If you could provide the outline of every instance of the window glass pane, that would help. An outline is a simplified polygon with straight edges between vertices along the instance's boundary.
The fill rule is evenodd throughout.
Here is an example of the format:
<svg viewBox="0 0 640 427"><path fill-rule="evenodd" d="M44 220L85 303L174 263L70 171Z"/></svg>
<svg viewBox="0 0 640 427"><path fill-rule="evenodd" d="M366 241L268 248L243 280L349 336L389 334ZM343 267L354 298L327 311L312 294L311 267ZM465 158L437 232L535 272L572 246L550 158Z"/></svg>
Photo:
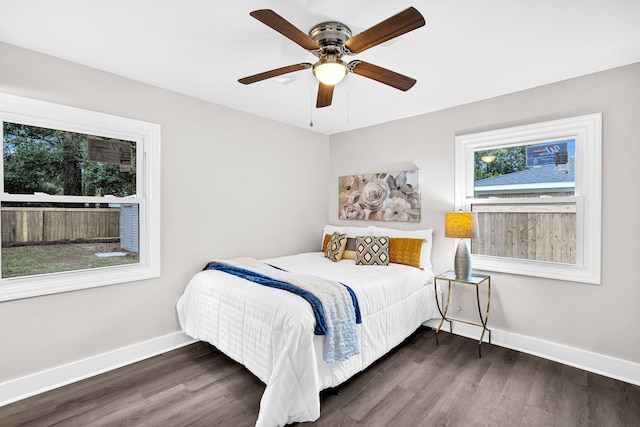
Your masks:
<svg viewBox="0 0 640 427"><path fill-rule="evenodd" d="M95 196L112 195L122 197L136 194L136 143L132 142L14 123L3 122L4 192L14 194L23 194L44 193L52 195Z"/></svg>
<svg viewBox="0 0 640 427"><path fill-rule="evenodd" d="M474 151L474 197L479 198L536 197L558 197L574 195L575 183L575 139L546 142L503 148Z"/></svg>
<svg viewBox="0 0 640 427"><path fill-rule="evenodd" d="M472 205L472 211L477 212L479 236L473 239L471 251L474 254L574 264L576 263L576 203L556 203L530 204L526 204Z"/></svg>
<svg viewBox="0 0 640 427"><path fill-rule="evenodd" d="M25 203L3 202L1 208L1 244L2 278L16 277L127 264L138 263L139 215L138 204L109 204L29 203L27 207Z"/></svg>

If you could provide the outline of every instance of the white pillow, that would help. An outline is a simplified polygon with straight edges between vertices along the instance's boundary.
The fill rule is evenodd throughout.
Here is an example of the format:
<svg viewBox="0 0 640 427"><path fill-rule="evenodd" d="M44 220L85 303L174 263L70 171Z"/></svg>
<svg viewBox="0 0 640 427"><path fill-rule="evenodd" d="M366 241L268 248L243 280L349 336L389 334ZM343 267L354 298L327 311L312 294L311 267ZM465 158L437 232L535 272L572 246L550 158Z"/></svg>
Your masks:
<svg viewBox="0 0 640 427"><path fill-rule="evenodd" d="M327 234L331 235L335 232L342 234L346 234L347 237L354 238L357 236L365 236L372 235L373 226L361 227L347 226L343 226L325 225L323 229L323 234L322 238L324 239L324 235Z"/></svg>
<svg viewBox="0 0 640 427"><path fill-rule="evenodd" d="M433 228L414 230L403 230L388 228L373 226L360 227L346 226L336 226L328 224L324 226L322 239L326 233L330 235L337 231L342 234L347 234L347 237L365 236L369 235L378 237L383 236L398 238L415 238L423 240L420 258L420 263L423 267L431 269L432 267L431 256Z"/></svg>

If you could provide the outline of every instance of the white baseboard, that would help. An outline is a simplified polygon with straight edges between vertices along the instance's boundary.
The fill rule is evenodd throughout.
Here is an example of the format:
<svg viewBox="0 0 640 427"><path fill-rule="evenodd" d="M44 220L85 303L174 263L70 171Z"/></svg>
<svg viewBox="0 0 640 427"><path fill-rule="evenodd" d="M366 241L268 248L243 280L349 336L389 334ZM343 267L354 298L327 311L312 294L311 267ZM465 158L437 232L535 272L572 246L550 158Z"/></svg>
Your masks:
<svg viewBox="0 0 640 427"><path fill-rule="evenodd" d="M6 382L0 384L0 406L4 405L78 381L130 364L134 363L195 342L192 338L181 332L177 332L84 359Z"/></svg>
<svg viewBox="0 0 640 427"><path fill-rule="evenodd" d="M563 345L492 328L491 338L492 344L526 353L554 361L635 385L640 385L640 364ZM479 339L481 331L480 327L457 322L453 327L453 333L468 338ZM440 321L436 319L425 321L425 325L436 329ZM442 331L449 331L449 325L447 321L442 326ZM488 342L488 334L485 334L483 342Z"/></svg>
<svg viewBox="0 0 640 427"><path fill-rule="evenodd" d="M57 367L0 384L0 406L5 405L78 381L178 348L191 344L196 341L180 331L150 340ZM534 355L598 374L636 385L640 385L640 364L635 363L554 343L508 332L492 328L492 344ZM452 331L457 335L477 339L480 333L478 327L456 322ZM440 322L435 319L425 322L425 325L435 329ZM445 321L444 330L448 331L448 326ZM486 334L484 342L489 340Z"/></svg>

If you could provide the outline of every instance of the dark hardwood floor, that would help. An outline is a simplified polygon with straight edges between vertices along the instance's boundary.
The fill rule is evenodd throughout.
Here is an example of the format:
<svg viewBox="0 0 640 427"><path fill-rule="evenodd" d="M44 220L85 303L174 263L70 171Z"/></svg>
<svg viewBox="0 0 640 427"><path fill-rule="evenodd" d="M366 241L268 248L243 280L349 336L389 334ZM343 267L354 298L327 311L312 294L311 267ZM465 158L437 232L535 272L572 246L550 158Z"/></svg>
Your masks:
<svg viewBox="0 0 640 427"><path fill-rule="evenodd" d="M321 418L313 423L301 423L297 426L525 426L640 426L640 387L621 382L509 349L483 344L483 358L477 358L477 343L472 340L443 333L438 347L435 342L434 331L425 328L420 330L397 349L340 387L339 395L322 395ZM205 343L197 343L180 349L24 400L0 408L0 426L254 426L264 385L244 368Z"/></svg>

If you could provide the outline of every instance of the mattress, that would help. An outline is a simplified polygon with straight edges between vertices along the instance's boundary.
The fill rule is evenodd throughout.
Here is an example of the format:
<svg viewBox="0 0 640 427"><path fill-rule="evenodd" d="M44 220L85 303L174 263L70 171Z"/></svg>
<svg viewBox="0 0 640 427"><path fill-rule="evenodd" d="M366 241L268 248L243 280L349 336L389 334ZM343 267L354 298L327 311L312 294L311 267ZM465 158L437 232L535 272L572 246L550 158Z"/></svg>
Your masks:
<svg viewBox="0 0 640 427"><path fill-rule="evenodd" d="M321 251L261 260L266 263L294 273L314 275L341 282L353 289L358 299L363 323L359 325L360 353L344 361L327 364L323 359L323 336L314 334L315 320L311 307L301 298L289 292L265 287L219 271L203 271L194 275L176 306L182 330L193 338L209 342L230 357L243 365L267 385L261 401L257 426L278 426L294 422L315 421L320 415L319 391L337 386L365 368L400 343L426 321L438 315L433 285L433 273L429 270L398 264L383 266L359 266L352 259L332 263Z"/></svg>

